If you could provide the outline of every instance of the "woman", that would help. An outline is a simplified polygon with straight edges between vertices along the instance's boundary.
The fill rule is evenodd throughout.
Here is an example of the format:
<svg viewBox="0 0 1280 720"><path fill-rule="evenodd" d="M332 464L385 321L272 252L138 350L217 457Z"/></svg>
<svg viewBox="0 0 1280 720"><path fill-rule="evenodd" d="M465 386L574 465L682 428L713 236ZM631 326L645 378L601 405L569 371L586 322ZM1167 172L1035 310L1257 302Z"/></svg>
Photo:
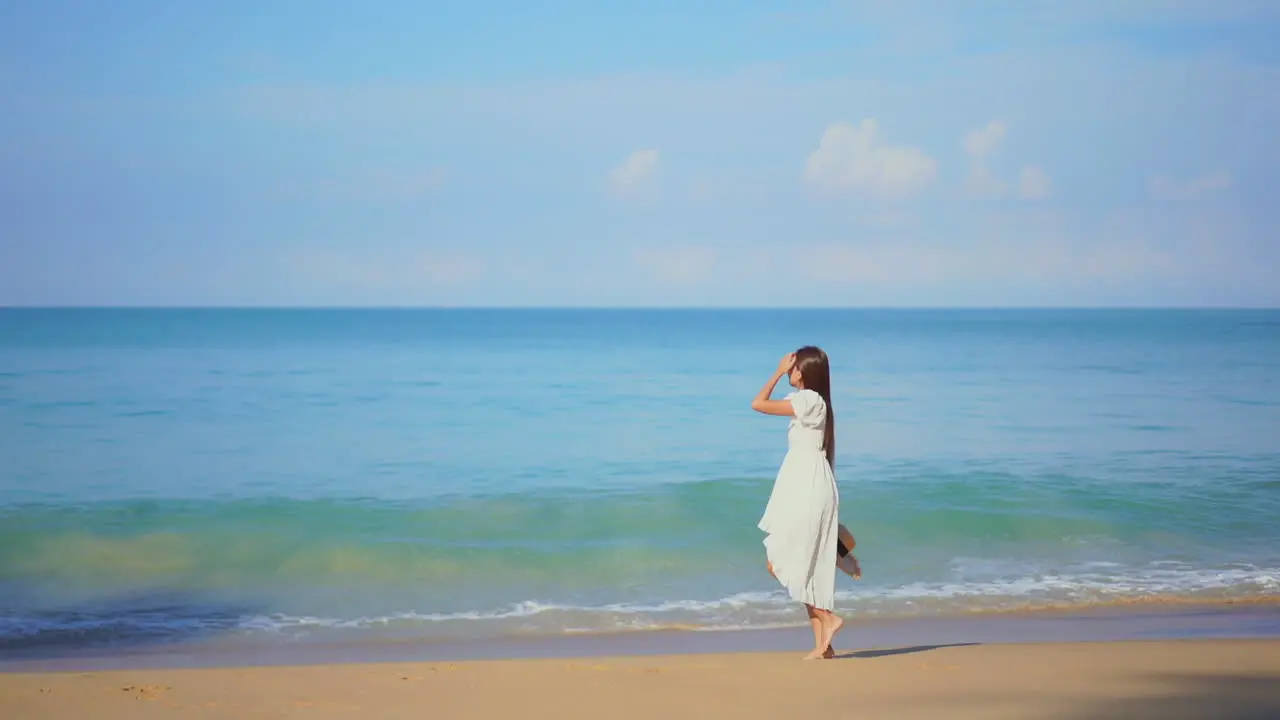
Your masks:
<svg viewBox="0 0 1280 720"><path fill-rule="evenodd" d="M823 350L808 345L784 357L773 375L752 402L752 409L765 414L789 417L788 447L759 527L765 534L767 567L794 599L804 605L814 631L815 647L804 659L822 659L844 621L834 614L834 588L837 559L839 498L834 477L834 418L831 404L829 360ZM770 399L775 387L784 374L796 391L781 400Z"/></svg>

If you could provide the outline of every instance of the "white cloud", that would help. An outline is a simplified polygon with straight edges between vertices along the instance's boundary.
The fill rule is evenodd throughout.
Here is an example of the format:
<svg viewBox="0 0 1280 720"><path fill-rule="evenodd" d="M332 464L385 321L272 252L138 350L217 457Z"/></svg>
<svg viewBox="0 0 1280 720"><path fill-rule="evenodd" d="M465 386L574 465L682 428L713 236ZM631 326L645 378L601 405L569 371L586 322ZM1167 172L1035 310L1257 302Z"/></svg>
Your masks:
<svg viewBox="0 0 1280 720"><path fill-rule="evenodd" d="M671 246L660 248L643 248L636 251L633 256L635 261L656 279L666 284L687 286L694 285L708 277L715 268L718 260L718 254L714 249L700 246Z"/></svg>
<svg viewBox="0 0 1280 720"><path fill-rule="evenodd" d="M970 196L978 198L997 198L1004 194L1005 188L1004 184L987 166L984 162L972 162L969 174L966 179L965 186Z"/></svg>
<svg viewBox="0 0 1280 720"><path fill-rule="evenodd" d="M867 117L858 125L843 122L830 124L824 132L817 149L808 156L803 177L810 184L829 190L849 190L881 197L902 197L918 192L933 181L937 174L937 161L916 147L888 144L875 120Z"/></svg>
<svg viewBox="0 0 1280 720"><path fill-rule="evenodd" d="M694 177L688 184L686 194L687 199L695 203L705 204L719 201L748 202L756 202L764 200L769 194L768 187L758 178L742 173L711 173L703 172Z"/></svg>
<svg viewBox="0 0 1280 720"><path fill-rule="evenodd" d="M456 285L473 282L486 275L489 269L489 264L486 257L479 255L449 251L438 251L432 250L418 253L413 259L410 269L430 283L437 285Z"/></svg>
<svg viewBox="0 0 1280 720"><path fill-rule="evenodd" d="M1044 169L1035 165L1029 165L1023 167L1019 176L1017 186L1017 193L1020 198L1028 200L1036 200L1048 197L1052 192L1052 180Z"/></svg>
<svg viewBox="0 0 1280 720"><path fill-rule="evenodd" d="M1167 200L1180 201L1191 201L1202 200L1213 194L1229 189L1232 185L1232 179L1229 173L1222 171L1210 173L1185 181L1181 181L1165 176L1154 177L1151 181L1151 191L1156 197Z"/></svg>
<svg viewBox="0 0 1280 720"><path fill-rule="evenodd" d="M804 257L821 257L823 262L806 265L805 269L816 281L840 284L888 284L900 282L926 282L939 279L949 266L949 252L946 248L917 244L884 243L865 245L845 245L832 243L804 249Z"/></svg>
<svg viewBox="0 0 1280 720"><path fill-rule="evenodd" d="M489 270L488 259L480 255L451 251L436 250L408 251L400 252L378 252L362 253L335 251L312 251L291 255L286 258L289 269L298 277L323 287L338 288L359 288L369 290L410 290L424 285L430 288L454 287L471 283L485 276Z"/></svg>
<svg viewBox="0 0 1280 720"><path fill-rule="evenodd" d="M1002 120L992 120L986 126L974 130L967 134L963 142L963 147L966 153L977 159L983 159L997 148L1005 136L1006 126Z"/></svg>
<svg viewBox="0 0 1280 720"><path fill-rule="evenodd" d="M644 195L652 191L660 165L659 151L655 149L641 149L634 152L619 165L610 170L608 179L611 190L619 197L634 197Z"/></svg>
<svg viewBox="0 0 1280 720"><path fill-rule="evenodd" d="M970 172L966 179L966 188L973 197L997 197L1004 193L1004 185L991 171L987 163L987 157L997 149L1004 137L1006 130L1005 122L999 120L992 120L985 126L969 132L962 141L962 146L970 161Z"/></svg>
<svg viewBox="0 0 1280 720"><path fill-rule="evenodd" d="M912 237L899 233L844 233L814 244L804 243L788 251L792 255L822 260L795 268L806 275L817 293L854 305L977 305L1134 306L1185 305L1275 307L1278 296L1268 271L1274 265L1263 227L1231 207L1189 204L1172 207L1142 206L1116 209L1100 215L1090 209L1052 204L1004 204L952 218Z"/></svg>
<svg viewBox="0 0 1280 720"><path fill-rule="evenodd" d="M289 270L298 277L329 287L335 286L372 288L385 286L388 281L388 274L385 267L380 263L346 253L319 251L309 251L305 253L288 255L285 260Z"/></svg>
<svg viewBox="0 0 1280 720"><path fill-rule="evenodd" d="M1150 218L1117 211L1097 220L1089 220L1080 214L1037 209L987 215L979 223L983 251L975 254L986 271L993 273L992 282L1001 276L1026 278L1047 283L1072 283L1098 281L1134 281L1175 276L1186 268L1176 255L1186 249L1173 250L1162 228L1154 226Z"/></svg>
<svg viewBox="0 0 1280 720"><path fill-rule="evenodd" d="M970 171L965 184L971 197L995 199L1006 195L1006 183L989 167L988 158L998 150L1006 134L1007 127L1004 121L995 118L985 126L970 131L963 139L961 144L964 151L969 157ZM1026 200L1038 200L1048 197L1052 192L1052 180L1042 167L1035 165L1026 165L1021 169L1013 189L1018 198Z"/></svg>
<svg viewBox="0 0 1280 720"><path fill-rule="evenodd" d="M1010 235L998 235L964 245L943 242L881 243L866 245L824 245L803 250L805 255L824 258L823 262L806 268L814 280L842 285L861 285L908 288L927 292L929 284L958 283L974 288L1000 288L1026 281L1069 285L1083 281L1114 281L1172 276L1177 270L1172 257L1144 239L1120 238L1088 242L1061 233Z"/></svg>

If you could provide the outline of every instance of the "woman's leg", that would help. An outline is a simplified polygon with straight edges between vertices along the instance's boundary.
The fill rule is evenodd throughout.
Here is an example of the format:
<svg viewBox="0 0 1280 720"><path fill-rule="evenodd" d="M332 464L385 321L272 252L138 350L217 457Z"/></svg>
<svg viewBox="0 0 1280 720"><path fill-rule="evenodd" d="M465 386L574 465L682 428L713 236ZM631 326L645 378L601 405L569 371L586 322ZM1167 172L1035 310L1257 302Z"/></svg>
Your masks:
<svg viewBox="0 0 1280 720"><path fill-rule="evenodd" d="M823 642L825 634L824 624L820 615L822 611L806 603L805 607L814 633L815 645L815 649L803 659L819 659L824 657L828 644Z"/></svg>
<svg viewBox="0 0 1280 720"><path fill-rule="evenodd" d="M836 634L842 629L843 623L843 619L830 610L820 611L820 618L823 623L823 636L822 641L825 647L830 647Z"/></svg>
<svg viewBox="0 0 1280 720"><path fill-rule="evenodd" d="M815 633L815 648L803 659L822 659L834 655L832 648L832 641L843 625L843 620L832 611L817 608L806 604L805 606Z"/></svg>

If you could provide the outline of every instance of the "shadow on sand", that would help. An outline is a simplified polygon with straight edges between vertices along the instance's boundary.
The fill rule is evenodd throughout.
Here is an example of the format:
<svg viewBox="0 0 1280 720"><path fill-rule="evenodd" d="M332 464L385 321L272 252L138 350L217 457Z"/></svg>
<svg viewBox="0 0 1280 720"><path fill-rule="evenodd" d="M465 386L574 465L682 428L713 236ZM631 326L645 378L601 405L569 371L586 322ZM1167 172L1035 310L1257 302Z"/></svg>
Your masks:
<svg viewBox="0 0 1280 720"><path fill-rule="evenodd" d="M931 645L921 645L892 648L864 650L836 654L833 659L866 659L926 652L942 648L975 646L981 643L958 643Z"/></svg>

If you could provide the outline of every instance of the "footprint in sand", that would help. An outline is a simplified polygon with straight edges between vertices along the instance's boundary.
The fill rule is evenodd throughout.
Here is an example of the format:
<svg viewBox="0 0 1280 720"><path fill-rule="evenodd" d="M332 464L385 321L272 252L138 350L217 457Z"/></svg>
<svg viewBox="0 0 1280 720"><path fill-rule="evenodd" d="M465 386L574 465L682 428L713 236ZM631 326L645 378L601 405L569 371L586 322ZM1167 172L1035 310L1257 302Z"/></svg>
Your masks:
<svg viewBox="0 0 1280 720"><path fill-rule="evenodd" d="M131 685L122 687L121 690L131 694L138 699L154 700L167 691L171 689L169 686L153 685Z"/></svg>

